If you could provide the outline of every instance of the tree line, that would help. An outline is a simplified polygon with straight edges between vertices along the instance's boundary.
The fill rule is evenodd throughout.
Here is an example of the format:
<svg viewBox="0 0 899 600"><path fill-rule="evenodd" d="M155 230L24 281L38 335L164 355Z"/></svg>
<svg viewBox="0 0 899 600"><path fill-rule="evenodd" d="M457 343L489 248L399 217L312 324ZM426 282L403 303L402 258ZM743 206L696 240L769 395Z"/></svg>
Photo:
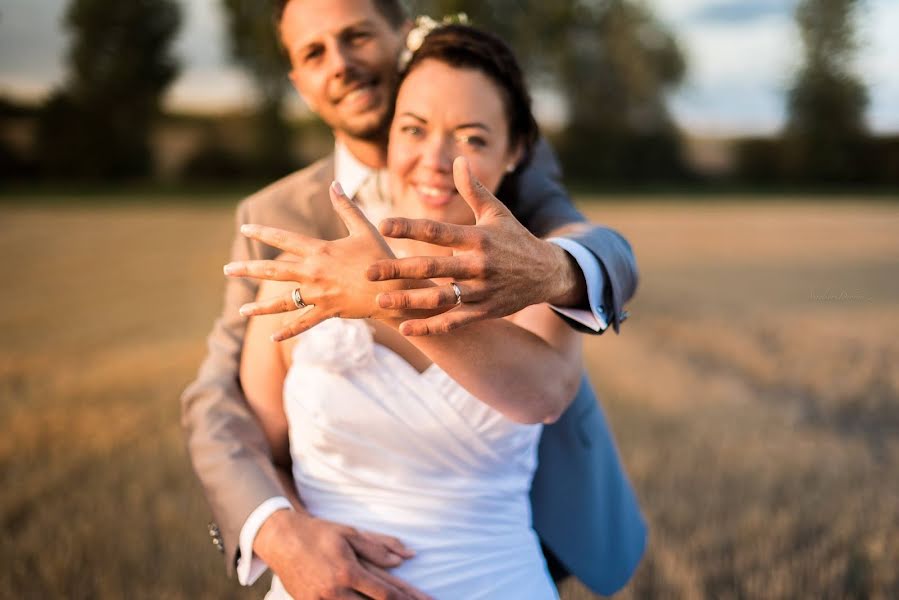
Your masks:
<svg viewBox="0 0 899 600"><path fill-rule="evenodd" d="M682 136L667 107L666 98L684 79L688 66L675 34L637 0L418 0L413 11L438 15L465 12L475 24L499 33L515 48L534 87L557 90L566 104L567 122L552 138L569 177L602 184L686 181L694 177L683 158ZM181 69L172 47L183 18L176 0L72 0L65 14L64 27L71 34L66 79L38 111L35 171L43 176L61 178L118 179L150 176L154 165L149 138L162 116L161 101ZM794 15L802 38L804 61L787 96L787 121L779 137L742 141L738 147L738 174L748 181L830 183L899 182L899 145L896 140L874 139L864 123L868 99L866 88L850 66L860 44L856 24L859 0L801 0ZM244 172L271 178L302 166L290 150L293 131L284 120L285 99L289 92L286 59L275 37L271 3L254 0L220 0L226 19L231 57L249 73L258 95L251 162L242 166ZM216 161L228 166L228 158L213 144L198 161L225 177L229 169L215 170ZM0 148L0 170L10 170L10 150Z"/></svg>

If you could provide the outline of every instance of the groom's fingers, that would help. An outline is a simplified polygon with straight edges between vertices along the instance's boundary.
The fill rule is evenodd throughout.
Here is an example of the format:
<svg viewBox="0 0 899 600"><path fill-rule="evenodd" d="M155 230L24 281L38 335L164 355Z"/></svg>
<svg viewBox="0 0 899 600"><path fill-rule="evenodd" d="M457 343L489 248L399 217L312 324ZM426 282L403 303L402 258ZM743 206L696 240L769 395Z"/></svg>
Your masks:
<svg viewBox="0 0 899 600"><path fill-rule="evenodd" d="M377 261L366 270L366 277L371 281L382 281L398 279L431 279L438 278L469 279L476 278L486 266L479 263L474 257L462 255L458 256L428 257L411 257L399 259L386 259Z"/></svg>
<svg viewBox="0 0 899 600"><path fill-rule="evenodd" d="M484 186L471 171L468 161L464 156L458 156L453 163L453 169L454 183L459 193L473 211L477 221L480 222L482 216L491 211L495 214L509 213L509 209L488 190Z"/></svg>
<svg viewBox="0 0 899 600"><path fill-rule="evenodd" d="M366 531L357 531L356 535L349 540L361 555L372 562L384 567L393 565L382 565L378 560L373 560L367 552L363 552L361 548L372 549L376 554L382 552L382 549L390 554L396 555L404 559L412 558L415 554L414 550L407 547L397 538L383 534Z"/></svg>
<svg viewBox="0 0 899 600"><path fill-rule="evenodd" d="M412 586L408 583L389 573L383 569L364 560L360 560L363 569L369 573L372 579L361 579L355 589L365 595L378 600L382 599L389 600L432 600L430 596Z"/></svg>
<svg viewBox="0 0 899 600"><path fill-rule="evenodd" d="M364 534L358 534L347 539L358 556L367 560L376 565L386 568L396 567L406 559L383 544L367 538Z"/></svg>
<svg viewBox="0 0 899 600"><path fill-rule="evenodd" d="M379 225L379 232L386 237L411 239L448 247L463 247L473 242L471 226L448 224L427 219L415 219L400 217L393 217L382 220Z"/></svg>
<svg viewBox="0 0 899 600"><path fill-rule="evenodd" d="M377 301L380 308L402 310L430 310L444 308L451 308L459 303L454 288L449 284L443 284L431 287L378 293ZM477 302L483 298L483 292L473 283L457 283L465 302Z"/></svg>

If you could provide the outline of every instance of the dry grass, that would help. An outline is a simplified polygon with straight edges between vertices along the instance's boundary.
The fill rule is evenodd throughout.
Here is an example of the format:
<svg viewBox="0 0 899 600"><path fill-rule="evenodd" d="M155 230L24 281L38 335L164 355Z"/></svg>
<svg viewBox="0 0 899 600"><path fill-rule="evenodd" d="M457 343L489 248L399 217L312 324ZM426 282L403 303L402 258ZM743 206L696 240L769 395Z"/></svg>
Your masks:
<svg viewBox="0 0 899 600"><path fill-rule="evenodd" d="M702 598L899 597L899 215L896 206L869 203L753 205L749 200L725 205L607 202L590 208L593 218L621 229L635 245L642 272L641 287L622 336L608 335L588 341L588 363L651 525L651 550L623 597ZM0 598L261 598L267 583L245 591L226 579L204 530L209 513L189 468L178 425L178 396L202 358L204 337L219 306L220 274L231 232L230 209L137 206L89 208L73 200L71 208L0 208L0 278L5 284L0 300L0 520ZM563 586L563 599L590 598L576 583Z"/></svg>

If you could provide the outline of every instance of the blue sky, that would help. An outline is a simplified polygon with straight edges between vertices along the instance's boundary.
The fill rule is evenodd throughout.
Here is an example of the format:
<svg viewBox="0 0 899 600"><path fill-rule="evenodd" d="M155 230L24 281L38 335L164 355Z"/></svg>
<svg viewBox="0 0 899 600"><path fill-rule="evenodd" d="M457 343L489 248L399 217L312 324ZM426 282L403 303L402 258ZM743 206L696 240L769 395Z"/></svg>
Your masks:
<svg viewBox="0 0 899 600"><path fill-rule="evenodd" d="M700 135L762 134L776 131L783 123L785 91L800 61L800 48L791 16L796 0L643 0L675 32L688 58L689 72L684 84L669 98L672 111L684 130ZM67 0L0 0L0 93L23 97L38 97L62 79L66 40L58 27ZM168 103L176 107L224 109L252 104L252 92L245 76L226 62L226 46L218 0L182 0L186 19L176 49L186 65L168 97ZM869 124L877 131L899 132L899 0L863 0L859 20L860 33L865 45L856 62L872 99L868 113ZM538 94L538 110L551 119L559 114L558 102L549 94Z"/></svg>

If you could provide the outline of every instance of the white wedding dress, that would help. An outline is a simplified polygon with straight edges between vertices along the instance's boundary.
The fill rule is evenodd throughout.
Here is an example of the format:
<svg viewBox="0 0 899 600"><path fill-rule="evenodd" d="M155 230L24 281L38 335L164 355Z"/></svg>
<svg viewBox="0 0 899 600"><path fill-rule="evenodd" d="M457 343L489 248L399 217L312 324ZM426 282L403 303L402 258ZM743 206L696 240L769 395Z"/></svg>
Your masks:
<svg viewBox="0 0 899 600"><path fill-rule="evenodd" d="M544 600L558 598L531 524L529 490L536 463L536 451L542 426L517 424L475 398L434 364L421 374L395 352L374 342L367 322L360 320L331 319L300 335L284 385L284 407L288 419L294 478L306 507L316 516L362 529L395 536L417 553L391 573L439 600L491 599ZM267 600L290 598L275 576Z"/></svg>

